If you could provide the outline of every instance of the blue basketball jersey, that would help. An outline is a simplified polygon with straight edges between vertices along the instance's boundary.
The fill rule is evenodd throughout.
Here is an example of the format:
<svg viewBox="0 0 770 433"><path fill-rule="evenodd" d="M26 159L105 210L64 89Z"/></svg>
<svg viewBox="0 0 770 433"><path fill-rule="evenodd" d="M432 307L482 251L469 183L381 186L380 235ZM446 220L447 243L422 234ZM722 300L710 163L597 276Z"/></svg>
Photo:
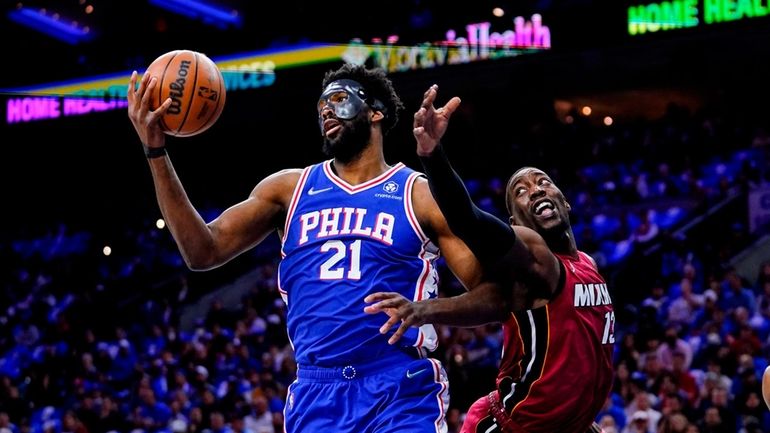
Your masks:
<svg viewBox="0 0 770 433"><path fill-rule="evenodd" d="M412 351L421 356L435 349L438 340L432 325L411 329L395 346L387 344L388 335L380 335L379 329L386 319L384 314L371 315L363 312L365 306L364 297L371 293L383 291L395 291L413 301L437 296L437 273L434 265L439 251L421 229L412 206L412 187L420 174L399 163L374 179L358 185L350 185L335 174L330 160L305 168L293 193L284 229L278 279L279 289L288 308L287 327L298 365L333 366L365 362L386 357L397 351Z"/></svg>

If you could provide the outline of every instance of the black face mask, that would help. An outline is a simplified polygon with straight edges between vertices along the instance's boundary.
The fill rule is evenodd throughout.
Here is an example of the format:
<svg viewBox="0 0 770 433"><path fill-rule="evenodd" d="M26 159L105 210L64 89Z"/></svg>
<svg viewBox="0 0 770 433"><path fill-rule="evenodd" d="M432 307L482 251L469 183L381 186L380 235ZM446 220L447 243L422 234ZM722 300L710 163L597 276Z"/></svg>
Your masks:
<svg viewBox="0 0 770 433"><path fill-rule="evenodd" d="M323 111L328 107L334 114L337 119L346 120L350 120L354 118L363 110L368 106L374 110L385 113L385 108L383 103L377 99L371 98L361 84L356 81L348 79L342 79L331 82L327 85L319 99L317 104L318 120L320 129L323 135L323 123L324 119L322 115Z"/></svg>

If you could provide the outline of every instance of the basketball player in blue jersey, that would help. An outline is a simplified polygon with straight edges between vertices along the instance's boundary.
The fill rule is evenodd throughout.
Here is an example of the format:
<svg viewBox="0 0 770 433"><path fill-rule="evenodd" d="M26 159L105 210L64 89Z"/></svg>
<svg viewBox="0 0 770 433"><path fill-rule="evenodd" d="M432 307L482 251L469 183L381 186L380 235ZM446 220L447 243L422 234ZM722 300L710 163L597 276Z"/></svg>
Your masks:
<svg viewBox="0 0 770 433"><path fill-rule="evenodd" d="M193 271L219 267L276 231L282 242L278 284L288 310L287 325L298 366L297 380L289 387L285 411L285 432L317 432L445 432L449 392L446 375L439 361L426 357L438 342L431 324L411 329L395 345L388 344L389 335L380 334L381 317L364 313L364 297L375 292L396 292L414 302L437 295L435 262L440 250L455 275L469 288L479 283L480 264L464 243L453 235L431 194L426 179L401 164L388 165L383 154L383 135L396 124L402 104L383 70L346 65L325 75L317 104L318 122L328 160L303 169L281 170L258 183L248 198L206 223L189 200L164 148L166 139L158 120L171 104L169 99L153 112L148 98L158 79L145 75L136 89L137 73L129 79L128 114L145 148L159 206L186 263Z"/></svg>

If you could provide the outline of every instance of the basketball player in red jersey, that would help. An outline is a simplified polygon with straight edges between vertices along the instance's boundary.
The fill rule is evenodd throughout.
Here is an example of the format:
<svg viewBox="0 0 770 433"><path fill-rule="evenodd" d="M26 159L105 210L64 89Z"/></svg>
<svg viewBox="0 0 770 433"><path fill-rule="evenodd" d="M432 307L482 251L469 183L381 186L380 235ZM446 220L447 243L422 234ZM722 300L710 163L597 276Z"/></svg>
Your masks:
<svg viewBox="0 0 770 433"><path fill-rule="evenodd" d="M608 289L592 258L577 249L569 219L570 205L549 176L538 168L526 167L514 172L507 185L506 203L510 216L510 226L475 206L461 180L452 168L439 143L448 125L449 118L461 101L454 97L443 108L433 108L437 88L434 84L426 93L421 107L414 117L414 133L418 144L417 149L433 194L454 233L464 240L484 266L485 282L461 296L412 302L395 293L378 293L366 297L368 313L386 312L390 317L380 330L385 332L396 324L400 326L390 339L392 344L410 327L432 322L456 326L473 326L496 321L504 323L504 347L496 390L476 401L468 411L461 433L485 432L576 433L601 430L593 421L610 392L613 376L614 314ZM498 317L481 307L490 303L505 306Z"/></svg>

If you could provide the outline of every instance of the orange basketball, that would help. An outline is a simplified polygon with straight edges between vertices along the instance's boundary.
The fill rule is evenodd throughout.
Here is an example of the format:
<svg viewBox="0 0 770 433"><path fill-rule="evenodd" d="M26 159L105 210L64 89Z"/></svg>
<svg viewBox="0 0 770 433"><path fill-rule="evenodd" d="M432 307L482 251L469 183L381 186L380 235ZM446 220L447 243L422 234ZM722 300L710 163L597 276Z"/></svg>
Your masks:
<svg viewBox="0 0 770 433"><path fill-rule="evenodd" d="M161 126L166 134L183 137L197 135L209 129L218 119L224 107L226 95L224 80L221 72L214 62L202 53L189 50L175 50L163 54L151 63L145 73L157 77L158 81L151 96L151 108L155 111L168 97L172 99L171 105L161 120Z"/></svg>

